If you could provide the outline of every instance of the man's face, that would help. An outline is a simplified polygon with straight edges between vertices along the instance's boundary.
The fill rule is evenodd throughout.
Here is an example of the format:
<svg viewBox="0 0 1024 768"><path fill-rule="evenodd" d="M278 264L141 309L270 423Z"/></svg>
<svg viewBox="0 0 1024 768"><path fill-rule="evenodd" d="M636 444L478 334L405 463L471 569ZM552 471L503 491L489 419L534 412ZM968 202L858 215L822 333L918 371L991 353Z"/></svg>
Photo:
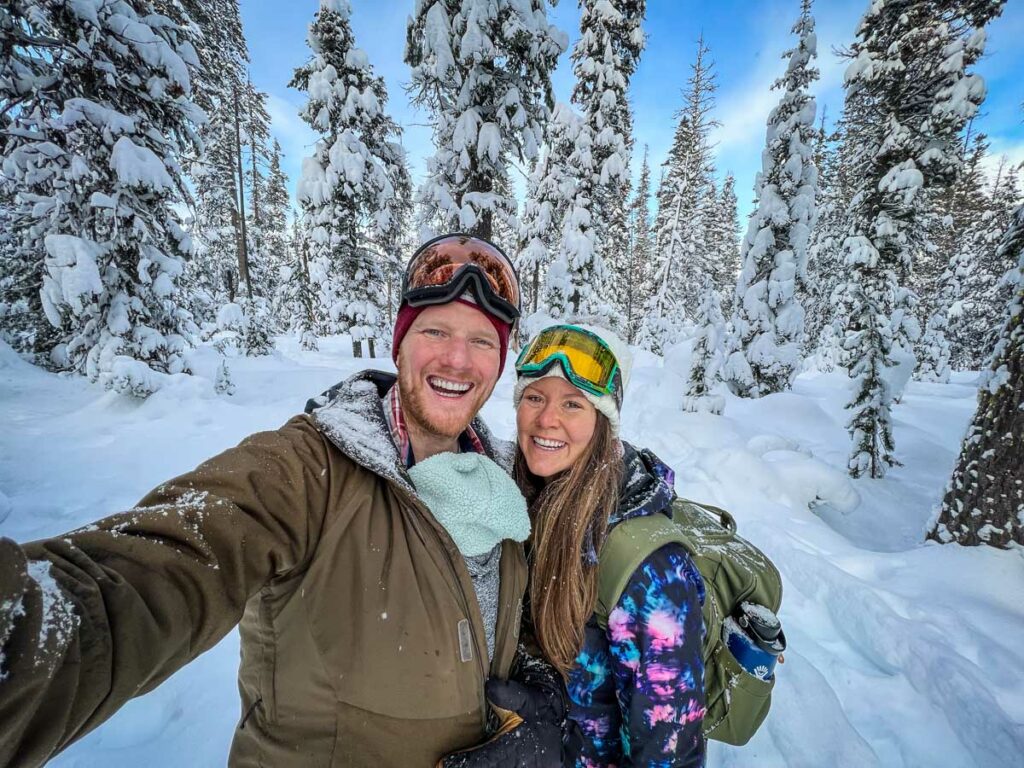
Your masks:
<svg viewBox="0 0 1024 768"><path fill-rule="evenodd" d="M463 432L491 394L499 374L500 340L497 332L483 312L461 303L451 303L427 307L417 316L401 343L398 356L398 378L404 414L410 426L436 436L453 439Z"/></svg>

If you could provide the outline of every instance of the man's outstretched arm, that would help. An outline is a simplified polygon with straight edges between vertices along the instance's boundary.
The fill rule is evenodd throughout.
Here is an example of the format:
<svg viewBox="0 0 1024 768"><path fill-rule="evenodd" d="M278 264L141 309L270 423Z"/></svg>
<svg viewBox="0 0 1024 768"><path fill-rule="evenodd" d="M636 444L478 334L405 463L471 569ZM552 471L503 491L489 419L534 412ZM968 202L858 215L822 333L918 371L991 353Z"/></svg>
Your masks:
<svg viewBox="0 0 1024 768"><path fill-rule="evenodd" d="M173 672L215 644L240 621L246 601L270 581L303 564L321 527L332 482L328 468L328 446L307 417L297 417L275 432L260 433L149 493L135 508L62 536L22 545L0 538L0 766L38 765L110 717L127 700L153 689Z"/></svg>

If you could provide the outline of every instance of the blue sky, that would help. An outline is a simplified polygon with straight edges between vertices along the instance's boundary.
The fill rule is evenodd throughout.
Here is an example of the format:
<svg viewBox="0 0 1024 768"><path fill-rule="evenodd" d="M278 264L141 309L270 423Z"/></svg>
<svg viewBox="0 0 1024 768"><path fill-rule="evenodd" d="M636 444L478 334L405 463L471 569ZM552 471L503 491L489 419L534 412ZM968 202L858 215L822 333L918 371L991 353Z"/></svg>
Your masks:
<svg viewBox="0 0 1024 768"><path fill-rule="evenodd" d="M779 96L769 88L786 66L780 55L794 43L789 30L799 12L799 0L719 0L715 4L693 0L648 0L647 46L631 85L637 146L634 174L638 173L643 144L649 144L652 166L661 163L667 152L698 35L703 33L716 65L718 89L715 117L723 124L714 136L720 178L729 170L736 176L741 220L752 208L754 174L759 170L766 118ZM293 195L303 154L309 154L315 137L297 116L305 95L286 87L294 69L310 55L304 38L320 0L240 0L243 22L252 57L251 70L255 85L268 93L273 132L281 143ZM390 114L401 124L415 182L421 180L432 146L427 114L410 106L404 88L410 72L402 60L406 22L415 0L352 0L355 38L388 86ZM994 158L1005 153L1015 162L1024 162L1024 81L1019 74L1024 70L1024 6L1011 0L1000 18L989 27L987 54L976 70L985 77L989 94L977 125L989 135ZM845 64L832 50L851 42L868 0L817 0L814 11L818 32L818 65L822 75L814 89L820 110L826 106L829 122L839 116L843 102L842 81ZM562 0L549 16L569 36L570 48L578 36L579 9L573 0ZM556 98L568 101L573 80L568 51L561 59L554 77Z"/></svg>

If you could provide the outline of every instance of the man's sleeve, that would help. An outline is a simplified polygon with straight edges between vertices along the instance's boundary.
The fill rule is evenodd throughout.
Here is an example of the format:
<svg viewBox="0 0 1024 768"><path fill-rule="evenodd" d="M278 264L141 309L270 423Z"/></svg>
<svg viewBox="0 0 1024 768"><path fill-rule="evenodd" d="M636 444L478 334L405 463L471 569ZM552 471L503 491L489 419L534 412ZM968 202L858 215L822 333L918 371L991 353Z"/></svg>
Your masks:
<svg viewBox="0 0 1024 768"><path fill-rule="evenodd" d="M623 766L650 768L697 768L704 765L705 745L702 730L705 707L703 681L703 621L702 616L703 582L692 561L680 544L672 544L661 548L647 558L634 573L608 619L608 634L623 721Z"/></svg>
<svg viewBox="0 0 1024 768"><path fill-rule="evenodd" d="M215 644L240 621L246 601L269 582L301 565L315 543L327 506L330 485L327 444L307 417L296 417L279 430L254 435L187 474L158 486L133 509L64 535L20 546L0 538L0 766L38 765L110 717L126 700L151 690L179 668Z"/></svg>

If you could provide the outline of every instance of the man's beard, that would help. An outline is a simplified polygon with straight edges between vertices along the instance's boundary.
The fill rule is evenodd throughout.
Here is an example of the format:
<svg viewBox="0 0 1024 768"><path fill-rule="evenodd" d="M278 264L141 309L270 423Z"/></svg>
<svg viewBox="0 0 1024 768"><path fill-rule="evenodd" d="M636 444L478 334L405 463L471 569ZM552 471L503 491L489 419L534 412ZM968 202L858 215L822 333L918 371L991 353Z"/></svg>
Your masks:
<svg viewBox="0 0 1024 768"><path fill-rule="evenodd" d="M465 397L473 397L473 403L466 416L459 417L454 414L440 413L431 409L426 401L428 384L423 380L404 375L399 369L398 382L402 410L407 424L411 423L421 431L434 436L447 439L456 439L464 432L485 402L489 393L483 393L478 382Z"/></svg>

